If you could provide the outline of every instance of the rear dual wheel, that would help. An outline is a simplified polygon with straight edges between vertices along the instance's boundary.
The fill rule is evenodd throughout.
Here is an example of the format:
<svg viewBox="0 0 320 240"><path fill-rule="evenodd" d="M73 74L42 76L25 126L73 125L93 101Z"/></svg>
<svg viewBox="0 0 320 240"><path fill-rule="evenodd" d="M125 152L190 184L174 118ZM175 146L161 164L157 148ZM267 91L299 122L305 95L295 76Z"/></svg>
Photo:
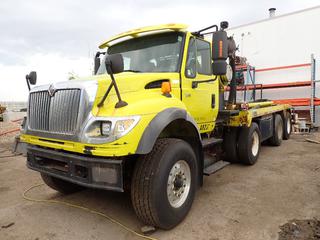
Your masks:
<svg viewBox="0 0 320 240"><path fill-rule="evenodd" d="M241 129L238 141L238 149L239 161L244 164L248 165L252 165L256 163L258 159L260 151L261 145L261 135L258 124L254 122L253 121L250 127L245 127Z"/></svg>
<svg viewBox="0 0 320 240"><path fill-rule="evenodd" d="M280 146L282 142L282 140L288 140L290 137L292 129L291 118L290 114L291 113L287 112L283 115L283 118L280 114L276 114L274 118L274 122L273 135L269 140L270 144L274 146Z"/></svg>
<svg viewBox="0 0 320 240"><path fill-rule="evenodd" d="M225 154L224 160L229 162L236 163L236 162L248 165L252 165L256 163L260 152L261 142L261 135L258 124L253 121L250 127L244 127L240 129L235 128L231 128L225 132L223 147Z"/></svg>
<svg viewBox="0 0 320 240"><path fill-rule="evenodd" d="M261 133L259 127L257 123L253 122L250 127L244 127L239 130L236 128L231 128L226 131L224 137L223 147L225 154L225 160L233 163L237 162L249 165L253 165L257 160L260 152L261 142ZM286 140L290 138L291 130L292 128L290 112L285 112L283 119L280 114L275 114L274 119L273 136L269 140L269 144L276 146L280 146L282 142L282 138Z"/></svg>
<svg viewBox="0 0 320 240"><path fill-rule="evenodd" d="M291 116L289 112L286 112L284 116L283 123L284 121L284 127L283 138L284 140L288 140L290 137L292 130Z"/></svg>
<svg viewBox="0 0 320 240"><path fill-rule="evenodd" d="M279 146L281 145L284 133L284 123L282 118L280 114L276 114L274 118L273 136L269 139L270 144L274 146Z"/></svg>
<svg viewBox="0 0 320 240"><path fill-rule="evenodd" d="M238 128L232 127L234 128L230 128L226 129L224 134L223 141L223 148L225 155L224 160L231 163L235 163L239 162L238 155L237 147L238 133Z"/></svg>

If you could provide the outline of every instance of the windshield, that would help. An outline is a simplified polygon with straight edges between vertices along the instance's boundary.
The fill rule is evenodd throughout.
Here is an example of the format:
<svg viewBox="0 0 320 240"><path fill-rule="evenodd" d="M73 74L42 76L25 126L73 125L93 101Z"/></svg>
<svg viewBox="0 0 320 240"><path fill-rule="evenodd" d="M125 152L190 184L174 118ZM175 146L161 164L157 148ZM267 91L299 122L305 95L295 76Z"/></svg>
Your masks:
<svg viewBox="0 0 320 240"><path fill-rule="evenodd" d="M112 46L107 49L106 56L112 54L121 53L123 57L124 63L124 71L141 72L178 72L178 69L180 61L181 49L183 37L183 33L171 32L169 33L164 33L153 35L146 36L135 38L116 44ZM101 64L101 65L97 73L98 74L106 73L105 64Z"/></svg>

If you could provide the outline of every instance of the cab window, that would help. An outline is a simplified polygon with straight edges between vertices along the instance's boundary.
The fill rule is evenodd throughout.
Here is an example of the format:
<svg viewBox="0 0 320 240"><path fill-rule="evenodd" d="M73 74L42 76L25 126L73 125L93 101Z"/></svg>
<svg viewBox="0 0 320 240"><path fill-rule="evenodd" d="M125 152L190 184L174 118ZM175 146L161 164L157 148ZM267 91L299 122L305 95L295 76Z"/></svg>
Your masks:
<svg viewBox="0 0 320 240"><path fill-rule="evenodd" d="M185 73L186 77L191 78L195 78L196 76L196 51L195 40L194 38L190 38L189 42L187 58L186 67Z"/></svg>
<svg viewBox="0 0 320 240"><path fill-rule="evenodd" d="M197 66L197 71L199 74L208 75L212 75L211 62L211 52L210 45L208 42L198 39L196 39L197 57L197 62L196 60Z"/></svg>
<svg viewBox="0 0 320 240"><path fill-rule="evenodd" d="M186 71L185 73L186 77L190 78L194 78L196 77L196 73L204 75L212 75L211 60L211 53L210 44L207 42L200 39L190 38L189 42L187 59L186 66Z"/></svg>

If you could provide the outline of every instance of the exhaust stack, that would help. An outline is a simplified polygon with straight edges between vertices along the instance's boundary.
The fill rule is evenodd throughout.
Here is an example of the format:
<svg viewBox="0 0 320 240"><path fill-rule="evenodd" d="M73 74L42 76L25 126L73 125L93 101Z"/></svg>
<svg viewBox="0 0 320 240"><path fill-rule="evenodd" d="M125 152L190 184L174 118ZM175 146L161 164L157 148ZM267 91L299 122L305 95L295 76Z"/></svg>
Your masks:
<svg viewBox="0 0 320 240"><path fill-rule="evenodd" d="M269 18L271 18L275 17L276 8L269 8Z"/></svg>

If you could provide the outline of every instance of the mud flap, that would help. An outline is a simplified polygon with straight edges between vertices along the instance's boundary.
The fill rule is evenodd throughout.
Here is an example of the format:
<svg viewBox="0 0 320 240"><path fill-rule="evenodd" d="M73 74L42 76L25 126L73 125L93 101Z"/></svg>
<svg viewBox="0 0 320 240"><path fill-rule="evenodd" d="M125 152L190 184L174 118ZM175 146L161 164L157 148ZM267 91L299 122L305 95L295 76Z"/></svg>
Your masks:
<svg viewBox="0 0 320 240"><path fill-rule="evenodd" d="M16 136L15 139L12 149L12 153L17 154L15 155L22 154L24 156L28 155L27 154L27 147L26 149L27 144L23 142L21 142L20 137L21 136Z"/></svg>

